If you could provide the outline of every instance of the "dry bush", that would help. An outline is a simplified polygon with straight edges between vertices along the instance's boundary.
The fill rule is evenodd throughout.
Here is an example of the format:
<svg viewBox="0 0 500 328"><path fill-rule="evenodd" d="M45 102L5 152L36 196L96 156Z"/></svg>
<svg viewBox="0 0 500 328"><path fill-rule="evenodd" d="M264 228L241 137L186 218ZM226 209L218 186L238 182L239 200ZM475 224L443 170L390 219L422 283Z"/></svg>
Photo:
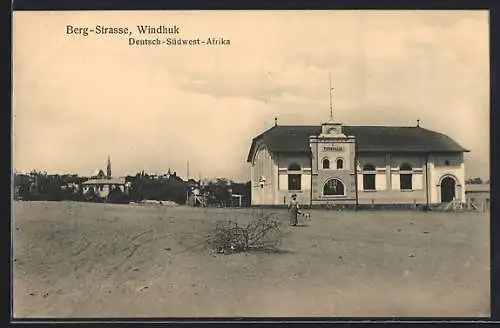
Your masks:
<svg viewBox="0 0 500 328"><path fill-rule="evenodd" d="M271 213L267 215L263 215L253 219L248 225L240 225L233 221L217 222L213 230L208 237L208 242L209 248L213 251L226 254L231 253L254 251L261 251L270 252L276 250L279 245L281 245L282 237L279 220L273 218Z"/></svg>

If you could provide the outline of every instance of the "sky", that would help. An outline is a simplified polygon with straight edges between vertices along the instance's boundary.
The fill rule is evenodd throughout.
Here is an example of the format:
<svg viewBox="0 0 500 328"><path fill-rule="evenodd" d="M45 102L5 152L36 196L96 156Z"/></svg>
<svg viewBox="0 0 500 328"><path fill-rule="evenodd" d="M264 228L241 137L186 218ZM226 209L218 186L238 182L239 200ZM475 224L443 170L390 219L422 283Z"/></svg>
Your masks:
<svg viewBox="0 0 500 328"><path fill-rule="evenodd" d="M52 173L74 173L87 176L106 166L107 156L111 157L114 177L143 171L164 174L169 168L185 179L188 160L190 177L225 177L240 181L248 181L251 172L246 161L252 138L274 125L274 118L278 117L278 124L318 125L329 118L329 75L335 89L333 95L334 119L347 125L381 125L414 126L419 118L422 127L447 134L471 152L466 155L466 176L489 178L489 32L487 11L322 11L106 12L13 12L13 169L19 172L42 170ZM154 39L157 35L138 35L137 25L179 26L179 35L161 35L161 40L170 37L189 39L219 37L231 41L227 46L130 46L129 37ZM66 35L67 25L92 28L98 25L113 27L128 27L133 35Z"/></svg>

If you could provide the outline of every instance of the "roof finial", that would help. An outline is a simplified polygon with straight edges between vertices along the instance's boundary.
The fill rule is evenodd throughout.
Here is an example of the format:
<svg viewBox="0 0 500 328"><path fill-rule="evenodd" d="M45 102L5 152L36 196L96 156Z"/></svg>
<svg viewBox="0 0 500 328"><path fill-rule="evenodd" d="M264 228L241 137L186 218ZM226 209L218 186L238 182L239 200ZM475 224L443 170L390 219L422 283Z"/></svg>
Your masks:
<svg viewBox="0 0 500 328"><path fill-rule="evenodd" d="M420 127L420 119L417 118L417 127Z"/></svg>
<svg viewBox="0 0 500 328"><path fill-rule="evenodd" d="M279 125L278 124L278 118L276 117L274 118L275 122L275 126Z"/></svg>

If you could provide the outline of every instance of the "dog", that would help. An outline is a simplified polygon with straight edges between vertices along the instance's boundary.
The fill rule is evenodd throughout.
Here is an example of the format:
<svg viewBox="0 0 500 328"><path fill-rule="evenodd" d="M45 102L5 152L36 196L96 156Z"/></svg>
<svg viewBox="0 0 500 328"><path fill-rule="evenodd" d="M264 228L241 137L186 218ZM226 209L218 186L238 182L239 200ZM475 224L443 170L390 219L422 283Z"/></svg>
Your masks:
<svg viewBox="0 0 500 328"><path fill-rule="evenodd" d="M298 214L299 215L305 218L305 220L306 220L310 221L311 219L310 213L300 211Z"/></svg>

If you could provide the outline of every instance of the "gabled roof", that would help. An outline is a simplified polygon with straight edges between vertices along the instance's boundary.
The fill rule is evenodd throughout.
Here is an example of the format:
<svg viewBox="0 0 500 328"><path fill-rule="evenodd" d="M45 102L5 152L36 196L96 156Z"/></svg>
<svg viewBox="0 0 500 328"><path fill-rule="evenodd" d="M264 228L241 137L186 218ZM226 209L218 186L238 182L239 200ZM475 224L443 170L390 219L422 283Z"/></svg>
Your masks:
<svg viewBox="0 0 500 328"><path fill-rule="evenodd" d="M104 171L101 169L97 169L92 176L96 176L95 177L102 175L105 175Z"/></svg>
<svg viewBox="0 0 500 328"><path fill-rule="evenodd" d="M435 152L469 152L464 148L448 136L437 132L418 127L376 126L342 126L342 132L349 136L355 136L358 149L359 152L422 152L428 153ZM247 161L251 162L256 143L261 139L271 152L280 153L289 153L293 152L310 153L309 142L309 136L318 136L321 132L321 126L299 125L280 125L270 128L253 139Z"/></svg>

